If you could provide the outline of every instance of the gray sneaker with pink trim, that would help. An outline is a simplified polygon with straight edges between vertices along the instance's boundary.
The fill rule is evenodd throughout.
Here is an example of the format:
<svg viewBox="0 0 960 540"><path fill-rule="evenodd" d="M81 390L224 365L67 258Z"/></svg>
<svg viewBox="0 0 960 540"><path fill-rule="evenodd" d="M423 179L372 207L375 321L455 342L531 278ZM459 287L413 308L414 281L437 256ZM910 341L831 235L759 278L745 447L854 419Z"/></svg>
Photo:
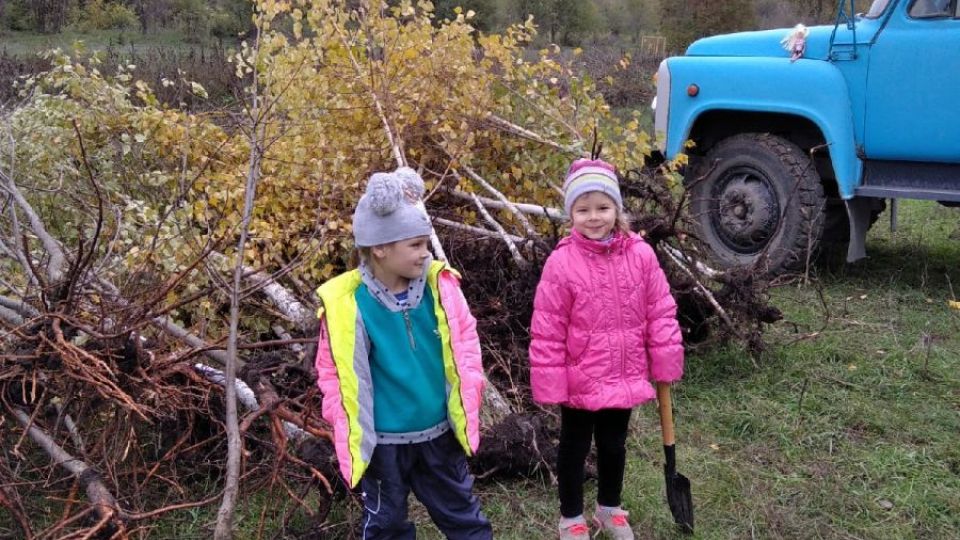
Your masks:
<svg viewBox="0 0 960 540"><path fill-rule="evenodd" d="M634 534L630 526L628 519L629 513L619 508L611 510L605 510L598 508L593 518L595 524L598 528L607 533L607 536L615 540L634 540Z"/></svg>
<svg viewBox="0 0 960 540"><path fill-rule="evenodd" d="M590 532L588 524L584 521L579 521L565 526L562 523L559 528L559 540L590 540Z"/></svg>

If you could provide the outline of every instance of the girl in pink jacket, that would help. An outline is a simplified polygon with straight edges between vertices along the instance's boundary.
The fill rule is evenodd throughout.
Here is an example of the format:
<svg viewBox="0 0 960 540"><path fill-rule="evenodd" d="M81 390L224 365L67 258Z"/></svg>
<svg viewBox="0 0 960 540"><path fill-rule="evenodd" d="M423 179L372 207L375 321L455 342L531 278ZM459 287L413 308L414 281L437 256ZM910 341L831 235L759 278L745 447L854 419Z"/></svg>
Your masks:
<svg viewBox="0 0 960 540"><path fill-rule="evenodd" d="M571 165L564 183L565 210L572 220L572 233L561 241L546 262L536 294L531 330L532 340L529 351L533 397L539 404L561 404L561 431L557 466L561 512L560 539L588 539L590 530L583 515L583 481L585 460L593 438L597 443L598 493L594 524L618 540L635 538L621 504L627 430L632 407L656 398L653 382L674 382L682 377L684 352L676 314L676 306L663 271L651 247L627 228L615 168L602 160L579 159Z"/></svg>

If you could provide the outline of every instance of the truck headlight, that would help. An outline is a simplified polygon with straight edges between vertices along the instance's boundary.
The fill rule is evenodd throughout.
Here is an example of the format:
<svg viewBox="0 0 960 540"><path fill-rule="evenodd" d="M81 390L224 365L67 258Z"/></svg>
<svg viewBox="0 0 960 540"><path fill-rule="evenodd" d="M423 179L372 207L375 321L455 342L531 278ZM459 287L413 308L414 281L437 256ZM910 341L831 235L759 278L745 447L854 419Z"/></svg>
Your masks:
<svg viewBox="0 0 960 540"><path fill-rule="evenodd" d="M656 78L657 82L657 93L653 103L653 107L655 111L655 135L657 141L663 141L664 146L666 143L670 94L670 74L666 59L659 66Z"/></svg>

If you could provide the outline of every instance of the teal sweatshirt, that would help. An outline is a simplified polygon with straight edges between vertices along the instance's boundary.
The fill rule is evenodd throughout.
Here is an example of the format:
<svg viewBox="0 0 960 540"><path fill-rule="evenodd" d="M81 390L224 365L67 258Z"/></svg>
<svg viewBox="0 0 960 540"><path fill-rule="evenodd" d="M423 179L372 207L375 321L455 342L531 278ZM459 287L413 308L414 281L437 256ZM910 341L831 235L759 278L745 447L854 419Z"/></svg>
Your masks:
<svg viewBox="0 0 960 540"><path fill-rule="evenodd" d="M426 286L421 300L415 307L397 311L390 310L372 295L366 285L361 285L355 294L357 303L370 344L369 354L374 404L374 424L377 432L392 434L417 432L434 427L446 420L446 381L443 364L442 347L432 293Z"/></svg>

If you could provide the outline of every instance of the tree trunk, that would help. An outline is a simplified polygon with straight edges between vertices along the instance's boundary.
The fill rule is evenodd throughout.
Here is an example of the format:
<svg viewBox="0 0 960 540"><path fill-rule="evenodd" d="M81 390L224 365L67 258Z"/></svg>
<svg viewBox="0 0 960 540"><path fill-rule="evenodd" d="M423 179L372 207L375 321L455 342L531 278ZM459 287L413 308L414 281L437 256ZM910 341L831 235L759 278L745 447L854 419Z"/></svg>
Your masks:
<svg viewBox="0 0 960 540"><path fill-rule="evenodd" d="M135 11L138 17L142 34L147 34L149 30L150 17L145 5L146 0L137 0L135 7Z"/></svg>
<svg viewBox="0 0 960 540"><path fill-rule="evenodd" d="M233 538L233 517L239 489L241 451L242 441L239 426L236 389L237 345L239 337L239 313L245 267L243 263L246 243L248 239L257 186L260 178L265 135L265 119L261 115L268 107L261 108L258 79L254 76L251 89L252 104L249 140L250 146L249 162L240 234L235 255L233 282L230 294L230 317L227 347L227 362L225 368L226 429L228 438L228 451L226 477L223 500L218 512L214 536L214 540L229 540ZM254 50L254 56L259 54L259 35Z"/></svg>
<svg viewBox="0 0 960 540"><path fill-rule="evenodd" d="M36 30L42 33L57 33L61 31L65 23L68 0L35 0L32 4L33 11L36 23Z"/></svg>
<svg viewBox="0 0 960 540"><path fill-rule="evenodd" d="M226 429L228 438L228 451L226 477L223 501L219 510L214 536L215 540L228 540L232 538L233 516L239 488L241 445L237 407L236 378L241 284L243 273L243 257L249 233L249 229L256 189L260 174L261 151L257 135L259 122L255 120L253 124L250 161L245 192L245 199L240 238L235 256L234 280L230 295L230 323L227 350L227 362L225 368ZM254 104L253 114L258 115L258 108Z"/></svg>

